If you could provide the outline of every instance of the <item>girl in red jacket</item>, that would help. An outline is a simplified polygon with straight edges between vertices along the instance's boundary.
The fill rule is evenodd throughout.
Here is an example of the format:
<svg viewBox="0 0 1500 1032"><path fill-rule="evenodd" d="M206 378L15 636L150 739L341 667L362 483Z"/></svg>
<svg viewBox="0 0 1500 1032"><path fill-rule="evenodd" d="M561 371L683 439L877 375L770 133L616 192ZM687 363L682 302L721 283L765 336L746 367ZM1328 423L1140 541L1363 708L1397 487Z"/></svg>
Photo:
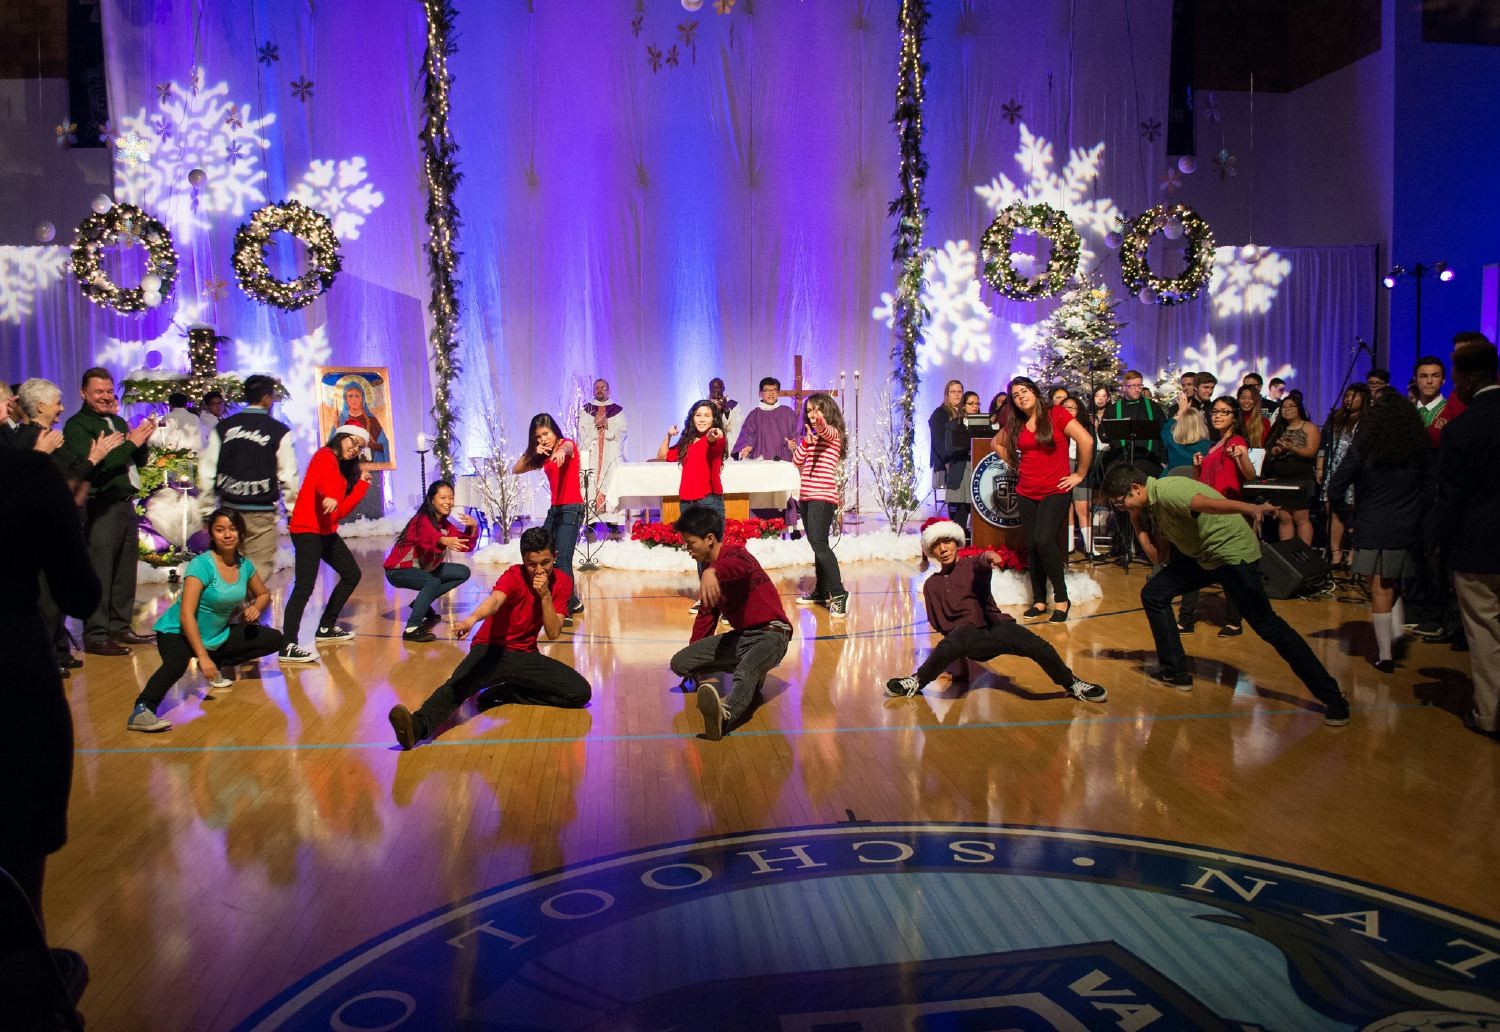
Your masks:
<svg viewBox="0 0 1500 1032"><path fill-rule="evenodd" d="M421 506L405 527L383 564L387 581L393 586L417 591L403 635L406 641L431 642L437 637L429 629L441 619L432 607L438 598L450 592L469 579L471 571L466 565L445 561L449 548L462 552L471 552L478 538L478 522L466 514L453 515L455 493L451 482L439 479L430 485Z"/></svg>
<svg viewBox="0 0 1500 1032"><path fill-rule="evenodd" d="M338 523L363 500L372 478L368 472L361 472L359 453L369 445L369 433L359 426L341 426L309 462L288 526L294 550L294 586L285 606L283 631L286 642L278 657L284 662L317 663L317 655L301 648L297 642L304 610L316 583L319 561L326 563L339 575L339 581L330 593L315 635L317 642L341 642L354 639L354 631L337 623L338 616L362 577L356 561L337 532Z"/></svg>
<svg viewBox="0 0 1500 1032"><path fill-rule="evenodd" d="M511 471L516 474L542 469L549 483L550 504L542 526L553 535L556 556L555 567L567 574L572 585L565 626L572 626L573 617L583 611L584 607L579 596L572 563L577 541L584 523L585 507L580 482L579 452L575 442L565 437L555 420L549 413L539 413L531 420L528 432L528 449L518 459Z"/></svg>

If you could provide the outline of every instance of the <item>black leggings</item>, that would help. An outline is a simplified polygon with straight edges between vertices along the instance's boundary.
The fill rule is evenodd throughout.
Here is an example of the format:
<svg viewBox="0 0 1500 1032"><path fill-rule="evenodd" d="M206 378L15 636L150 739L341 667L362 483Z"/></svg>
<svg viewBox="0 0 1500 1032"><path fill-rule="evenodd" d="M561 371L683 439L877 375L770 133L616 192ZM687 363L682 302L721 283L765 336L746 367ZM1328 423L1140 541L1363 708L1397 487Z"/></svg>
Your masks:
<svg viewBox="0 0 1500 1032"><path fill-rule="evenodd" d="M1069 603L1064 574L1064 555L1060 541L1071 505L1071 492L1060 492L1037 501L1018 495L1016 500L1026 541L1029 572L1034 603L1045 603L1047 582L1051 583L1054 603Z"/></svg>
<svg viewBox="0 0 1500 1032"><path fill-rule="evenodd" d="M183 676L194 657L194 651L181 633L160 632L155 641L163 663L147 682L136 701L136 705L145 705L154 712L170 688ZM208 652L215 664L223 668L279 652L285 642L281 631L259 624L236 624L231 626L226 640Z"/></svg>
<svg viewBox="0 0 1500 1032"><path fill-rule="evenodd" d="M957 659L967 659L983 662L1001 655L1018 655L1036 662L1054 683L1066 688L1073 683L1074 675L1050 643L1035 633L1010 621L1006 621L986 627L965 626L957 628L942 639L917 671L919 683L928 684Z"/></svg>
<svg viewBox="0 0 1500 1032"><path fill-rule="evenodd" d="M813 551L816 577L813 593L818 599L827 599L845 594L837 557L828 542L833 523L837 513L837 507L831 502L815 500L800 501L806 537Z"/></svg>
<svg viewBox="0 0 1500 1032"><path fill-rule="evenodd" d="M294 586L284 608L283 632L288 643L297 642L304 611L316 584L319 561L327 563L340 577L330 594L318 624L319 628L332 627L361 579L361 572L350 550L337 534L322 535L298 533L291 535L294 552Z"/></svg>

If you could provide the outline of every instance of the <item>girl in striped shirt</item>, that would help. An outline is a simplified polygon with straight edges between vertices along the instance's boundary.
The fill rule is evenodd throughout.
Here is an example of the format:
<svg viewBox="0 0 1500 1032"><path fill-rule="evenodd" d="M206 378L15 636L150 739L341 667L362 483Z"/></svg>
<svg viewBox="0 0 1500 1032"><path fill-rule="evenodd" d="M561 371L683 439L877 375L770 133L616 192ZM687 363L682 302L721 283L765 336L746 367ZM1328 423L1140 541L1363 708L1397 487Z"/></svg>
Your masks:
<svg viewBox="0 0 1500 1032"><path fill-rule="evenodd" d="M804 410L805 422L801 442L787 442L793 451L793 461L800 473L799 507L815 560L816 580L813 590L798 597L797 604L804 606L827 604L831 618L842 619L847 615L848 593L842 584L838 561L827 540L840 506L838 478L839 466L843 462L846 439L845 425L838 405L828 393L816 393L807 397Z"/></svg>

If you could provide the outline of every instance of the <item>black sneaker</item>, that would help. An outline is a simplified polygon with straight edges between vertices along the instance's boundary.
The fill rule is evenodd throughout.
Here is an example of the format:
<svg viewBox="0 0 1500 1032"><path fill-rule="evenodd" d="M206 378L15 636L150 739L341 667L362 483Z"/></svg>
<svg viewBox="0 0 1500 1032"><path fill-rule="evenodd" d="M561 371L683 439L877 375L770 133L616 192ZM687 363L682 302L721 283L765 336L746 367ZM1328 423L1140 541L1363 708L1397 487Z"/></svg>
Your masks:
<svg viewBox="0 0 1500 1032"><path fill-rule="evenodd" d="M419 626L406 628L402 635L402 640L410 642L431 642L436 640L436 635L422 625L417 625Z"/></svg>
<svg viewBox="0 0 1500 1032"><path fill-rule="evenodd" d="M441 615L434 610L420 621L420 626L424 629L430 629L442 620Z"/></svg>
<svg viewBox="0 0 1500 1032"><path fill-rule="evenodd" d="M896 698L911 698L920 693L921 686L916 675L912 674L902 677L889 679L886 683L885 690L888 696Z"/></svg>
<svg viewBox="0 0 1500 1032"><path fill-rule="evenodd" d="M1231 638L1243 635L1243 625L1227 624L1221 627L1217 635L1218 638Z"/></svg>
<svg viewBox="0 0 1500 1032"><path fill-rule="evenodd" d="M828 596L818 596L812 592L808 592L797 596L795 601L798 606L808 607L822 605L826 606L829 602Z"/></svg>
<svg viewBox="0 0 1500 1032"><path fill-rule="evenodd" d="M417 741L415 730L413 714L404 706L398 704L389 711L388 718L394 732L398 744L402 750L411 750Z"/></svg>
<svg viewBox="0 0 1500 1032"><path fill-rule="evenodd" d="M285 645L278 655L279 661L285 663L297 663L308 664L320 662L316 653L309 652L293 641Z"/></svg>
<svg viewBox="0 0 1500 1032"><path fill-rule="evenodd" d="M329 627L318 627L314 639L319 642L333 643L351 641L357 636L351 628L336 624Z"/></svg>
<svg viewBox="0 0 1500 1032"><path fill-rule="evenodd" d="M1196 625L1196 619L1189 619L1179 618L1176 625L1179 632L1183 634L1192 633Z"/></svg>
<svg viewBox="0 0 1500 1032"><path fill-rule="evenodd" d="M1193 679L1191 675L1186 673L1170 673L1158 667L1147 671L1148 679L1152 682L1176 688L1183 691L1190 691L1193 687Z"/></svg>
<svg viewBox="0 0 1500 1032"><path fill-rule="evenodd" d="M1347 725L1350 720L1350 710L1346 699L1341 698L1333 702L1326 704L1323 724L1334 727Z"/></svg>
<svg viewBox="0 0 1500 1032"><path fill-rule="evenodd" d="M849 593L845 591L837 595L831 596L828 601L829 616L833 619L842 619L847 618Z"/></svg>
<svg viewBox="0 0 1500 1032"><path fill-rule="evenodd" d="M574 625L574 618L570 615L564 617L561 625L563 629L571 629Z"/></svg>
<svg viewBox="0 0 1500 1032"><path fill-rule="evenodd" d="M1107 701L1107 691L1103 686L1075 678L1072 684L1066 689L1068 694L1080 700L1095 703L1101 703Z"/></svg>
<svg viewBox="0 0 1500 1032"><path fill-rule="evenodd" d="M569 602L568 611L568 615L575 615L583 613L585 608L581 600L576 599Z"/></svg>

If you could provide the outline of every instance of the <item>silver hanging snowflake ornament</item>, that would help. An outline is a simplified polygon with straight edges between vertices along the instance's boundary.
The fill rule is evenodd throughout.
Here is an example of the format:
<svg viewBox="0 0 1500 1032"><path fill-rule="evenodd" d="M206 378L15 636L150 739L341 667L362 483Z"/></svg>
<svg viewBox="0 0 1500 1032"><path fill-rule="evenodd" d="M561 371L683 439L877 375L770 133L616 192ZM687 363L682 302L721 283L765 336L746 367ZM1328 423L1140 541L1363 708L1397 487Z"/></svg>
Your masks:
<svg viewBox="0 0 1500 1032"><path fill-rule="evenodd" d="M314 82L308 80L304 74L303 76L291 83L291 88L294 94L299 101L305 102L312 98Z"/></svg>

